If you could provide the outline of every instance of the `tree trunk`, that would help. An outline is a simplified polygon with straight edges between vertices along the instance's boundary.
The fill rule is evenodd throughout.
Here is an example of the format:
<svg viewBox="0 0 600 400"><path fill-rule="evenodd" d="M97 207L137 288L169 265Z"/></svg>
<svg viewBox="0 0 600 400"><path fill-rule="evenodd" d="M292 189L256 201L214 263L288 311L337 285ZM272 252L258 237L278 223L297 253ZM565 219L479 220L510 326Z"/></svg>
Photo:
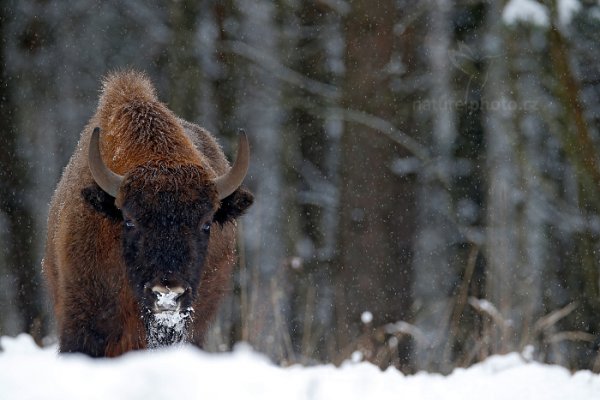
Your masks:
<svg viewBox="0 0 600 400"><path fill-rule="evenodd" d="M279 361L287 359L292 354L288 330L289 310L288 291L284 266L286 228L283 219L286 213L281 158L283 148L280 82L269 72L254 64L249 64L240 78L239 96L245 99L238 104L238 119L242 121L250 136L252 159L248 180L257 200L243 221L246 256L246 278L249 288L247 309L242 311L244 319L242 337L258 350ZM275 24L275 7L270 1L261 0L248 7L242 2L237 3L241 14L240 36L248 46L275 59L279 58L278 33Z"/></svg>
<svg viewBox="0 0 600 400"><path fill-rule="evenodd" d="M292 290L292 322L291 331L294 348L305 361L317 359L331 361L337 354L330 354L334 338L330 333L333 328L333 288L331 280L331 271L336 241L338 206L338 193L336 189L338 169L339 131L332 133L326 122L328 110L338 105L339 98L327 98L292 85L286 92L287 104L293 104L286 129L291 132L287 153L292 163L293 173L290 177L294 183L296 203L296 218L290 218L296 226L297 235L294 239L294 257L290 259L294 270ZM331 68L342 63L330 49L336 40L338 49L341 36L341 18L326 5L307 0L303 0L295 7L292 24L298 28L286 34L290 42L284 55L286 59L292 60L292 68L306 79L332 85L339 76L339 71Z"/></svg>
<svg viewBox="0 0 600 400"><path fill-rule="evenodd" d="M429 14L430 27L426 42L429 57L430 75L430 95L432 130L428 139L434 161L423 166L419 173L418 203L420 206L418 214L418 230L415 248L413 293L415 302L420 305L415 318L415 323L425 335L425 340L417 343L414 355L414 360L417 368L449 372L452 367L451 360L444 354L448 342L453 340L449 331L452 301L451 297L456 276L452 262L452 235L456 230L450 217L452 206L448 190L452 177L450 172L452 168L453 146L456 135L455 120L455 104L451 86L452 76L448 64L450 59L448 52L452 38L452 27L451 22L452 2L448 0L437 0L432 2Z"/></svg>
<svg viewBox="0 0 600 400"><path fill-rule="evenodd" d="M28 204L26 194L30 187L27 165L18 148L18 135L15 106L12 101L14 89L5 69L6 65L5 50L0 51L0 122L0 137L2 141L0 148L0 211L5 215L0 220L6 224L4 236L9 240L3 247L5 252L4 265L0 265L0 272L12 277L10 290L14 297L14 302L17 312L21 315L17 332L0 332L0 334L14 334L22 331L30 333L38 342L46 333L46 318L42 305L43 291L40 282L40 268L37 262L33 240L36 229L33 216ZM0 32L6 38L6 21L11 15L6 4L2 3L0 7ZM4 312L0 316L0 330L4 324L2 319ZM10 309L5 315L11 315Z"/></svg>
<svg viewBox="0 0 600 400"><path fill-rule="evenodd" d="M169 52L168 66L171 81L169 105L175 113L186 120L197 121L199 114L198 103L201 74L196 54L199 44L196 39L197 25L201 2L193 0L174 1L170 5L171 44L168 48Z"/></svg>
<svg viewBox="0 0 600 400"><path fill-rule="evenodd" d="M521 350L522 339L527 337L533 321L541 312L541 289L535 265L530 264L528 248L531 239L527 233L527 192L530 188L523 175L528 173L526 166L528 162L524 147L524 137L520 133L518 110L513 105L518 103L514 96L514 76L510 74L510 61L515 56L507 29L499 17L503 7L503 1L495 1L490 4L487 15L489 30L486 50L490 54L487 83L484 89L484 100L482 104L486 112L484 123L486 145L488 191L486 198L486 212L487 226L485 252L487 265L486 276L486 297L499 312L501 317L493 319L494 328L491 332L490 345L493 353ZM486 314L490 309L482 309Z"/></svg>
<svg viewBox="0 0 600 400"><path fill-rule="evenodd" d="M411 238L414 233L413 226L414 202L411 178L395 176L390 168L396 158L402 155L403 151L379 131L354 122L346 122L341 140L340 185L340 212L338 262L336 274L336 336L342 349L355 347L357 336L373 327L405 319L409 309L410 283L407 273L410 264ZM381 0L375 8L369 0L352 1L350 11L344 18L344 31L346 35L344 95L343 104L347 110L359 110L387 120L392 120L396 113L389 86L389 76L386 68L391 64L394 45L395 2ZM370 312L374 319L365 326L361 320L363 312ZM375 360L377 354L364 354L367 358Z"/></svg>
<svg viewBox="0 0 600 400"><path fill-rule="evenodd" d="M600 213L600 170L597 147L593 140L581 95L580 83L571 65L571 57L568 43L557 25L553 23L548 32L552 70L557 83L555 93L564 110L563 121L559 134L564 150L575 171L577 180L575 193L571 193L571 197L576 199L583 221L594 221ZM596 336L600 331L600 271L599 262L600 237L596 228L585 224L571 238L574 244L574 256L568 257L570 266L566 268L566 285L571 300L576 301L578 306L569 318L570 326ZM589 348L583 348L574 343L571 348L578 360L577 367L600 369L600 356L591 355ZM558 19L557 2L552 2L553 22ZM587 115L595 115L589 111Z"/></svg>

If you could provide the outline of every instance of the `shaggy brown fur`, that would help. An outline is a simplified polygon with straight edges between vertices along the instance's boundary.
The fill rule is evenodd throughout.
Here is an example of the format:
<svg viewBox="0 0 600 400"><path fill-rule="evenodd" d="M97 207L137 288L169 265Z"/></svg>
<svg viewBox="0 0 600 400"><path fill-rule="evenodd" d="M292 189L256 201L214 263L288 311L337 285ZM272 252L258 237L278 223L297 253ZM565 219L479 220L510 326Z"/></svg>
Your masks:
<svg viewBox="0 0 600 400"><path fill-rule="evenodd" d="M106 165L144 193L149 204L155 202L154 193L176 183L169 178L161 178L161 170L177 171L182 168L189 172L181 175L181 186L192 179L204 190L215 215L206 252L198 293L193 304L194 312L189 340L201 347L204 334L217 309L219 300L227 289L235 250L235 220L252 202L251 194L241 188L220 203L210 180L228 171L229 165L221 149L211 134L198 126L177 118L166 106L158 101L153 86L145 76L136 72L123 72L109 76L105 81L97 111L83 131L77 148L64 172L51 202L48 223L48 233L43 268L52 297L58 325L61 351L80 351L95 356L116 356L128 351L146 347L146 333L140 314L140 303L128 275L122 246L123 228L120 210L129 195L122 189L115 200L97 187L88 167L88 148L93 127L101 127L101 154ZM183 193L182 203L193 202L195 195L185 194L185 187L176 191Z"/></svg>

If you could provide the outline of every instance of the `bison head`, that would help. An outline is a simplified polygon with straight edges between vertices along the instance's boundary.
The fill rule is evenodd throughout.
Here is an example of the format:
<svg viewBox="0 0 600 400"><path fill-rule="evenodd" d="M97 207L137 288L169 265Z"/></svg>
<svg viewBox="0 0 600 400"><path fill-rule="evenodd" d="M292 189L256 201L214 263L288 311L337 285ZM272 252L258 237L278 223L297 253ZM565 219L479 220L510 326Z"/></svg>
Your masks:
<svg viewBox="0 0 600 400"><path fill-rule="evenodd" d="M99 148L99 127L92 134L89 151L89 164L92 175L99 188L95 190L91 188L84 189L84 196L94 208L106 214L122 226L122 253L130 283L135 293L148 329L149 346L165 345L184 339L192 304L198 295L202 270L207 254L211 230L215 224L222 224L240 215L252 202L252 194L239 188L247 172L249 157L249 148L246 136L242 131L239 138L238 156L231 170L223 176L213 179L201 164L170 164L168 160L150 160L134 168L123 176L114 173L102 161Z"/></svg>

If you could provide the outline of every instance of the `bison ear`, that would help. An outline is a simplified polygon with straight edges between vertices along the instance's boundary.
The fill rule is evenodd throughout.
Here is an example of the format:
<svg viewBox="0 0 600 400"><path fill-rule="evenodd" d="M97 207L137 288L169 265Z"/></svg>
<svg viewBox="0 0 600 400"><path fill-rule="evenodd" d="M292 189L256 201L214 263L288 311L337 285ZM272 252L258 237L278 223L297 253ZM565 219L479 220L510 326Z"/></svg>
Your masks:
<svg viewBox="0 0 600 400"><path fill-rule="evenodd" d="M214 216L214 221L222 225L235 219L242 215L252 204L254 200L252 193L245 189L240 187L230 195L221 201L221 205Z"/></svg>
<svg viewBox="0 0 600 400"><path fill-rule="evenodd" d="M86 203L92 207L93 209L114 221L121 221L123 217L121 211L114 205L115 198L111 196L94 183L93 185L84 188L81 193Z"/></svg>

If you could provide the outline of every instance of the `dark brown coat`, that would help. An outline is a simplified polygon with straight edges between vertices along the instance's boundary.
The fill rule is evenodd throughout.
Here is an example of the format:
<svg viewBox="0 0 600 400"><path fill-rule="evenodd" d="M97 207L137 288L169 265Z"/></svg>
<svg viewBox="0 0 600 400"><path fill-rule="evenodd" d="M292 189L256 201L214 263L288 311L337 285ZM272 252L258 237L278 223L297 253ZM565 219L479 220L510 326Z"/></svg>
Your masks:
<svg viewBox="0 0 600 400"><path fill-rule="evenodd" d="M121 175L137 175L132 180L152 204L154 193L163 189L151 185L166 185L180 192L184 202L194 200L185 190L190 175L206 194L215 213L203 266L197 295L193 301L194 313L189 332L189 341L201 347L204 334L216 311L220 299L227 289L235 254L236 219L252 202L252 195L242 188L220 202L212 191L211 180L228 171L229 165L219 145L211 134L198 126L179 119L158 100L152 85L144 75L136 72L122 72L110 76L105 80L97 111L83 131L78 145L62 176L51 202L48 221L48 233L43 268L53 301L58 326L61 351L79 351L95 356L117 356L128 350L146 348L146 336L140 308L140 300L129 278L123 255L123 223L120 208L127 199L110 197L96 185L88 165L88 149L93 127L101 128L101 151L104 162L114 172ZM178 170L186 166L193 171L192 175L186 174L167 176L162 183L156 177L163 169ZM155 165L154 176L145 177L140 171L151 170Z"/></svg>

